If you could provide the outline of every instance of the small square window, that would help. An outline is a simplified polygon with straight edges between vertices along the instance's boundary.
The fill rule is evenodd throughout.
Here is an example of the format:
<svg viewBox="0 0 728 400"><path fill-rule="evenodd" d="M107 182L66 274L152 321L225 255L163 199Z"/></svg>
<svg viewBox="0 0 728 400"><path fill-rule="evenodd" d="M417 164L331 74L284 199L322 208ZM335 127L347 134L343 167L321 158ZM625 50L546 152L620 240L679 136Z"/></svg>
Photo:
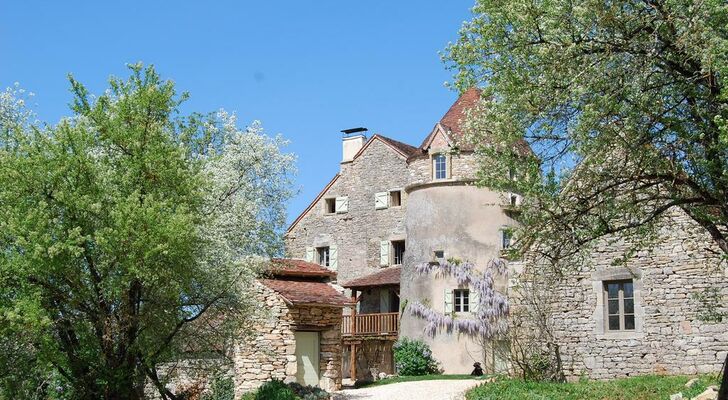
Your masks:
<svg viewBox="0 0 728 400"><path fill-rule="evenodd" d="M469 289L456 289L453 291L454 303L454 308L453 308L455 312L469 312Z"/></svg>
<svg viewBox="0 0 728 400"><path fill-rule="evenodd" d="M628 331L635 330L635 316L634 293L633 282L630 280L626 281L604 281L605 313L607 317L606 322L606 326L609 331Z"/></svg>
<svg viewBox="0 0 728 400"><path fill-rule="evenodd" d="M334 198L327 198L325 199L324 208L324 212L327 214L332 214L336 213L336 199Z"/></svg>
<svg viewBox="0 0 728 400"><path fill-rule="evenodd" d="M509 205L514 207L518 205L518 196L515 194L510 194L510 200L509 198L510 203L511 204Z"/></svg>
<svg viewBox="0 0 728 400"><path fill-rule="evenodd" d="M393 265L399 265L403 264L404 257L405 251L405 241L391 241L393 252Z"/></svg>
<svg viewBox="0 0 728 400"><path fill-rule="evenodd" d="M400 190L394 190L389 192L389 206L392 207L396 207L401 206L402 202L401 203L402 198Z"/></svg>
<svg viewBox="0 0 728 400"><path fill-rule="evenodd" d="M445 255L443 250L435 250L433 253L436 262L441 263L445 261Z"/></svg>
<svg viewBox="0 0 728 400"><path fill-rule="evenodd" d="M322 266L326 266L326 267L330 266L330 249L327 245L327 247L320 247L316 249L317 252L318 264Z"/></svg>

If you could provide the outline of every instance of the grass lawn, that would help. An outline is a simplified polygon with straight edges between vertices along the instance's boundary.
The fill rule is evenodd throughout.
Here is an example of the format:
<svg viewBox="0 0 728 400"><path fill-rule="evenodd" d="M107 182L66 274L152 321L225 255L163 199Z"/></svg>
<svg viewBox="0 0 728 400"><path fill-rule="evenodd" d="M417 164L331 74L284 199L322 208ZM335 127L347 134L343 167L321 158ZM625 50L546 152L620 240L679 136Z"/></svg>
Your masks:
<svg viewBox="0 0 728 400"><path fill-rule="evenodd" d="M695 376L647 376L619 379L608 381L581 381L573 383L566 383L526 382L514 379L505 379L481 385L469 391L466 395L466 400L598 400L619 400L623 399L638 400L667 400L671 394L682 392L684 397L688 399L702 393L709 385L719 385L717 376L705 376L699 376L699 382L689 389L684 386L686 382Z"/></svg>
<svg viewBox="0 0 728 400"><path fill-rule="evenodd" d="M484 379L488 376L475 377L470 375L457 375L453 374L451 375L433 375L411 376L398 376L390 378L387 378L373 382L364 383L360 385L356 385L357 388L371 387L385 385L394 383L415 381L434 380L452 380L475 379Z"/></svg>

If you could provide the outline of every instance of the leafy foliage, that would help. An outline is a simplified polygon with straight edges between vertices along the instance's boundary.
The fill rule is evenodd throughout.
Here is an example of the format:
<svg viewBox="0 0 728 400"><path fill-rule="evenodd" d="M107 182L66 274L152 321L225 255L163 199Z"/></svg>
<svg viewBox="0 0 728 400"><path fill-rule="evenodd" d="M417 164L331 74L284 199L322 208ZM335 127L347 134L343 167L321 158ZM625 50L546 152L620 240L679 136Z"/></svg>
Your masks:
<svg viewBox="0 0 728 400"><path fill-rule="evenodd" d="M434 374L439 372L438 363L432 356L432 352L427 344L420 340L415 340L404 337L398 340L393 347L394 351L395 367L398 374L404 376L414 376Z"/></svg>
<svg viewBox="0 0 728 400"><path fill-rule="evenodd" d="M480 154L480 184L498 189L513 190L526 194L520 217L526 226L519 233L521 247L539 243L552 259L578 252L584 244L614 232L644 237L654 226L654 221L672 207L680 207L709 233L723 253L728 253L728 116L728 8L723 1L664 0L592 1L477 0L473 19L463 25L458 42L449 47L446 58L456 75L455 87L483 86L484 105L469 118L468 131ZM524 157L516 145L524 139L530 144L534 154Z"/></svg>
<svg viewBox="0 0 728 400"><path fill-rule="evenodd" d="M679 392L683 393L684 398L693 398L702 392L710 385L715 385L718 381L715 376L701 376L699 382L690 388L685 388L685 383L695 377L675 376L642 376L605 381L596 381L582 380L578 382L570 383L536 382L507 379L483 384L467 392L466 400L534 400L539 399L562 400L618 400L625 399L658 400L668 399L671 395Z"/></svg>
<svg viewBox="0 0 728 400"><path fill-rule="evenodd" d="M300 399L291 388L280 380L274 380L264 383L257 391L254 398L256 400L300 400Z"/></svg>
<svg viewBox="0 0 728 400"><path fill-rule="evenodd" d="M211 385L209 393L205 394L201 400L234 400L234 383L232 378L228 376L216 376Z"/></svg>
<svg viewBox="0 0 728 400"><path fill-rule="evenodd" d="M96 98L71 76L73 115L54 126L39 125L7 91L0 99L0 316L0 369L5 370L0 391L6 397L50 397L87 399L143 397L144 380L150 380L165 398L175 398L156 369L162 363L170 363L189 351L226 355L234 333L241 332L252 305L247 289L262 259L281 250L278 233L285 223L282 202L289 197L293 156L281 153L282 139L265 137L258 123L239 131L232 116L225 113L180 117L178 108L188 95L178 95L172 82L162 80L151 66L131 65L129 79L110 78L108 90ZM206 345L190 349L189 342ZM36 381L24 383L29 375Z"/></svg>

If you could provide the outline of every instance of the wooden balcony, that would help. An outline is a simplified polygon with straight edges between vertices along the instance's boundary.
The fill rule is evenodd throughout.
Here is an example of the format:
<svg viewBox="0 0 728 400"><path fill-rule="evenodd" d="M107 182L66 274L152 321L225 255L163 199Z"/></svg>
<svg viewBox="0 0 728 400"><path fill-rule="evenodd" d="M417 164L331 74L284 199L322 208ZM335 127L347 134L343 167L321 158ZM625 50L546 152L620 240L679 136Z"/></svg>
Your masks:
<svg viewBox="0 0 728 400"><path fill-rule="evenodd" d="M349 315L343 315L342 328L342 336L347 337L378 336L397 336L399 327L399 313L395 312L393 313L361 314Z"/></svg>

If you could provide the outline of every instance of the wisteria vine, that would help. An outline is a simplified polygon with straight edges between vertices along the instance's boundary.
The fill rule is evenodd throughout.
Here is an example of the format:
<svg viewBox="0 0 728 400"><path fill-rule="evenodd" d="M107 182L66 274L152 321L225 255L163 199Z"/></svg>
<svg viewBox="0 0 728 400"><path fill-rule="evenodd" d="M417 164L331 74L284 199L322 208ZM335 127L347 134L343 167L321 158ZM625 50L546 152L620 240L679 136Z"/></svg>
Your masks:
<svg viewBox="0 0 728 400"><path fill-rule="evenodd" d="M456 318L454 314L442 314L417 301L410 303L407 307L411 315L428 321L425 327L425 333L433 338L439 329L443 330L448 333L456 332L471 335L479 335L485 339L489 339L504 334L507 329L507 317L509 313L509 304L506 296L495 290L494 286L495 276L507 276L508 271L505 261L501 259L494 259L484 271L478 271L472 263L465 261L450 260L439 262L429 262L421 263L415 266L415 271L420 275L436 274L445 277L454 277L459 285L468 286L471 291L479 294L477 311L473 313L473 318Z"/></svg>

